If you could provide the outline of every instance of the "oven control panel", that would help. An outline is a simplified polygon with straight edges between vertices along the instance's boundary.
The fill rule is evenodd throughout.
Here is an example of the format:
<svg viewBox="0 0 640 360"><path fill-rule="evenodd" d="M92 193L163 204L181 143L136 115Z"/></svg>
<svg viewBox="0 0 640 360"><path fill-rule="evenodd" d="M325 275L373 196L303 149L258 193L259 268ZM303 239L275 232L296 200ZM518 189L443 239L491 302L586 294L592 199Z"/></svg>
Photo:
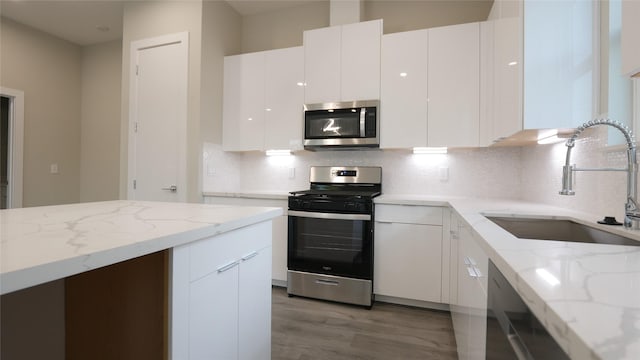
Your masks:
<svg viewBox="0 0 640 360"><path fill-rule="evenodd" d="M355 170L332 170L332 176L337 177L356 177L357 175L357 171Z"/></svg>

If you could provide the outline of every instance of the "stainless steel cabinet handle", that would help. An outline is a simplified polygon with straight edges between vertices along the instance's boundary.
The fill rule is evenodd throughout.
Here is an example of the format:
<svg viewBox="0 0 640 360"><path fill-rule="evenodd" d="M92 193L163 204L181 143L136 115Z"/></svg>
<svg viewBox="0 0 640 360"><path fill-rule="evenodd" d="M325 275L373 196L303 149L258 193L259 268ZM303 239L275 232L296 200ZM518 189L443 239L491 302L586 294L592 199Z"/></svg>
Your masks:
<svg viewBox="0 0 640 360"><path fill-rule="evenodd" d="M315 281L317 284L326 285L336 286L339 285L339 281L330 280L320 279L316 279L316 281Z"/></svg>
<svg viewBox="0 0 640 360"><path fill-rule="evenodd" d="M331 219L342 220L358 220L371 221L371 215L357 214L352 214L330 213L322 213L299 211L293 211L291 210L287 212L287 216L293 216L305 218Z"/></svg>
<svg viewBox="0 0 640 360"><path fill-rule="evenodd" d="M362 107L360 113L360 137L365 137L366 126L366 107Z"/></svg>
<svg viewBox="0 0 640 360"><path fill-rule="evenodd" d="M467 266L467 270L470 277L472 277L477 278L482 277L482 273L478 267L470 265L472 266Z"/></svg>
<svg viewBox="0 0 640 360"><path fill-rule="evenodd" d="M259 252L255 251L251 253L242 257L241 260L244 261L250 260L252 258L258 255L258 253Z"/></svg>
<svg viewBox="0 0 640 360"><path fill-rule="evenodd" d="M217 271L218 273L222 273L240 264L239 263L238 261L234 261L230 263L229 263L218 268Z"/></svg>
<svg viewBox="0 0 640 360"><path fill-rule="evenodd" d="M467 270L470 277L474 277L472 278L478 277L478 276L475 271L475 269L471 266L467 266Z"/></svg>
<svg viewBox="0 0 640 360"><path fill-rule="evenodd" d="M162 188L162 190L167 190L173 192L177 192L177 186L175 185L171 185L170 187L166 188Z"/></svg>

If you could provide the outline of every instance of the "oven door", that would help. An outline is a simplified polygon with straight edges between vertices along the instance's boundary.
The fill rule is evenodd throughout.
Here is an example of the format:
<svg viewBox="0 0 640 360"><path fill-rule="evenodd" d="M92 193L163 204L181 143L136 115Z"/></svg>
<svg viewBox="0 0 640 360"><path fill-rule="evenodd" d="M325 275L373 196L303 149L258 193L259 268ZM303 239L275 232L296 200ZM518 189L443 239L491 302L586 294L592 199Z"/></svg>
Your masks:
<svg viewBox="0 0 640 360"><path fill-rule="evenodd" d="M372 280L373 268L373 233L371 215L367 214L348 214L296 211L288 211L288 269L291 270Z"/></svg>

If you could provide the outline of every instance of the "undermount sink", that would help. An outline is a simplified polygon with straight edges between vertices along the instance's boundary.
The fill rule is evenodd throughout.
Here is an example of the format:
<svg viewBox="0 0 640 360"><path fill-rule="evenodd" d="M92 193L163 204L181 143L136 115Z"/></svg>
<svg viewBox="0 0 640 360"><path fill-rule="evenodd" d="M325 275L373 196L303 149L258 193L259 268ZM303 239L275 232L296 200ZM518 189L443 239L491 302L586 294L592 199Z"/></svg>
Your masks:
<svg viewBox="0 0 640 360"><path fill-rule="evenodd" d="M605 231L569 220L529 218L503 217L497 216L485 216L490 220L517 238L526 239L551 240L562 241L592 243L640 246L640 242L623 236Z"/></svg>

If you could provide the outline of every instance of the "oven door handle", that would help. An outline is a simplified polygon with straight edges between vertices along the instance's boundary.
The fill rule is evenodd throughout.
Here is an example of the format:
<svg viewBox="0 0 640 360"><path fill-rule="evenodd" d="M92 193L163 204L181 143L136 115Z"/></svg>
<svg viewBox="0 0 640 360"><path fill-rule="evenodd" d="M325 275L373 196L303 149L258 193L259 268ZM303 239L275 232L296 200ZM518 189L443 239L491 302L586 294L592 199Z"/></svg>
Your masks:
<svg viewBox="0 0 640 360"><path fill-rule="evenodd" d="M371 215L367 214L350 214L330 213L316 212L294 211L289 210L287 214L289 216L311 218L325 219L348 220L358 220L371 221Z"/></svg>

